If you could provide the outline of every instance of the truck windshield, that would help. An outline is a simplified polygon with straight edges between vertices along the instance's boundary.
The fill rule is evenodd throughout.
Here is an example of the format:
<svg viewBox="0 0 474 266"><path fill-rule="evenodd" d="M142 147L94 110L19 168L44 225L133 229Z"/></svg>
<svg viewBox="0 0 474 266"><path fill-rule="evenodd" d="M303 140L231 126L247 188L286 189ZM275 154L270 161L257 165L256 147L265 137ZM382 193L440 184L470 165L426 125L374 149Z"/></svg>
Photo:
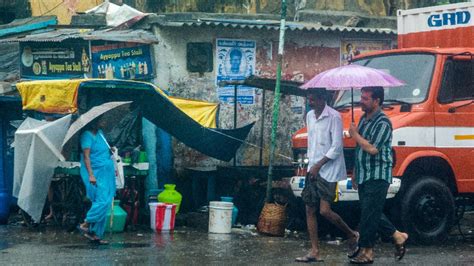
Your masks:
<svg viewBox="0 0 474 266"><path fill-rule="evenodd" d="M401 87L385 88L385 98L388 104L399 104L404 102L412 104L425 101L434 68L435 56L430 54L396 54L392 55L366 58L352 62L355 64L371 67L384 71L405 82L407 84ZM351 90L340 92L334 105L335 107L350 106L351 98ZM360 101L360 90L354 90L354 100L356 104Z"/></svg>

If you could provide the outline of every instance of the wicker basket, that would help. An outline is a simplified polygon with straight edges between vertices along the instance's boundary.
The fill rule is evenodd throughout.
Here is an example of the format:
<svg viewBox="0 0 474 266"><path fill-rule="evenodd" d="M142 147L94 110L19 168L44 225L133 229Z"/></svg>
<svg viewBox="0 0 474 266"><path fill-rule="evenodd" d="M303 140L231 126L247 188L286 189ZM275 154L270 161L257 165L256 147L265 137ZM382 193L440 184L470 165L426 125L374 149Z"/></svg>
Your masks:
<svg viewBox="0 0 474 266"><path fill-rule="evenodd" d="M284 236L286 225L286 205L280 205L276 203L265 203L260 215L257 227L258 232L266 235L275 236Z"/></svg>

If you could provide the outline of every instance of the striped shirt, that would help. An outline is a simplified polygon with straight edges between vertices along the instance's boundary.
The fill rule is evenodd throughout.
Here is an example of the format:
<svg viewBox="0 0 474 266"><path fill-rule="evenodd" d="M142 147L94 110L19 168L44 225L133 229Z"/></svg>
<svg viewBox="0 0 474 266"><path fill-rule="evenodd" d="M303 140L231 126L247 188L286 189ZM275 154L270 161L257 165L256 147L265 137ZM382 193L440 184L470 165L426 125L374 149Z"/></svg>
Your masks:
<svg viewBox="0 0 474 266"><path fill-rule="evenodd" d="M377 148L378 152L376 155L372 155L363 150L358 144L356 148L355 175L358 184L361 184L367 181L380 179L385 180L390 184L392 180L392 167L393 163L391 143L392 139L392 124L386 115L380 110L378 110L371 119L367 119L365 114L361 119L358 126L359 134L370 143Z"/></svg>

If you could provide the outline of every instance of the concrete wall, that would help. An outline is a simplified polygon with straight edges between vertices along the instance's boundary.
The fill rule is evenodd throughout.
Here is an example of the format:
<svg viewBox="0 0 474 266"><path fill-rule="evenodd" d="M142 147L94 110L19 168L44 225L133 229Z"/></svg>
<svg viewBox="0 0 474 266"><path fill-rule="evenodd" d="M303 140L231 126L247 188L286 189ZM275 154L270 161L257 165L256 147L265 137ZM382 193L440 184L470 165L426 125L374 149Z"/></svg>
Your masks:
<svg viewBox="0 0 474 266"><path fill-rule="evenodd" d="M215 43L217 38L223 38L255 40L257 45L256 68L256 75L266 77L275 77L278 40L278 32L274 30L259 30L201 27L154 27L155 34L159 37L160 43L154 47L155 53L157 77L156 82L161 88L168 89L172 95L209 101L218 103L217 89L215 84L216 74ZM287 31L285 46L283 73L283 78L287 80L305 81L322 71L338 66L340 62L340 39L356 38L363 39L387 39L386 36L363 34L322 33L297 31L295 32ZM281 100L277 147L276 152L285 156L293 157L290 144L291 136L295 131L303 126L304 120L304 108L305 102L303 98L294 96L284 96ZM188 42L212 42L214 52L214 71L207 73L189 73L186 68L186 46ZM252 105L243 105L238 107L238 127L254 121L257 121L247 140L254 145L259 143L262 91L257 89L256 104ZM210 166L223 163L209 158L187 148L182 144L176 142L175 149L175 167ZM265 104L264 149L264 164L268 164L272 106L273 102L273 93L267 91ZM237 165L258 165L259 149L244 144L238 153ZM219 128L233 128L233 105L221 104L219 122ZM288 164L292 161L278 155L276 159L278 164ZM303 112L299 113L294 111L298 107L302 107Z"/></svg>
<svg viewBox="0 0 474 266"><path fill-rule="evenodd" d="M279 14L280 10L280 1L268 0L222 0L218 1L214 0L111 0L111 2L119 4L127 4L143 12L162 12L166 13L177 12L198 12L221 13L259 14ZM382 16L394 16L397 9L408 9L433 5L442 1L430 0L379 0L375 1L365 0L288 0L288 14L289 18L293 17L298 10L352 11L367 15ZM82 12L104 2L103 0L17 0L13 5L11 0L0 0L0 13L4 15L11 12L16 13L16 18L21 18L29 16L30 10L32 16L48 15L57 15L60 24L69 24L69 23L74 12ZM29 1L29 6L25 3ZM457 0L460 1L469 1L467 0Z"/></svg>
<svg viewBox="0 0 474 266"><path fill-rule="evenodd" d="M163 12L167 13L174 12L198 12L221 13L230 13L253 14L257 13L278 14L280 11L280 1L270 0L168 0L117 0L114 2L122 2L135 7L140 10L148 12ZM361 14L377 16L396 16L396 9L409 9L434 5L445 2L461 2L470 0L453 0L449 1L429 0L287 0L288 10L288 16L292 18L298 10L318 10L349 11L356 12Z"/></svg>
<svg viewBox="0 0 474 266"><path fill-rule="evenodd" d="M83 12L96 6L104 2L103 0L46 0L48 1L40 0L30 0L30 4L32 16L53 15L57 16L59 24L69 24L73 15L77 12Z"/></svg>

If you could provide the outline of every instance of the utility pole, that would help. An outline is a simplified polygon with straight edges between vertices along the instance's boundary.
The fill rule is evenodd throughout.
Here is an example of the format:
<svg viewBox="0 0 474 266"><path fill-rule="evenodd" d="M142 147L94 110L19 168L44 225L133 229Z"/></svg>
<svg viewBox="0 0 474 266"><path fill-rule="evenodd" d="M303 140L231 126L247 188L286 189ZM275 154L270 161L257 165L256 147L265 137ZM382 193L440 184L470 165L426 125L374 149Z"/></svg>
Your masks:
<svg viewBox="0 0 474 266"><path fill-rule="evenodd" d="M275 90L273 106L272 124L271 139L271 143L269 164L267 180L266 199L267 204L271 201L272 197L273 166L275 154L277 128L278 122L280 102L280 88L282 67L284 47L284 42L286 10L286 0L281 0L281 14L279 40L278 52Z"/></svg>

